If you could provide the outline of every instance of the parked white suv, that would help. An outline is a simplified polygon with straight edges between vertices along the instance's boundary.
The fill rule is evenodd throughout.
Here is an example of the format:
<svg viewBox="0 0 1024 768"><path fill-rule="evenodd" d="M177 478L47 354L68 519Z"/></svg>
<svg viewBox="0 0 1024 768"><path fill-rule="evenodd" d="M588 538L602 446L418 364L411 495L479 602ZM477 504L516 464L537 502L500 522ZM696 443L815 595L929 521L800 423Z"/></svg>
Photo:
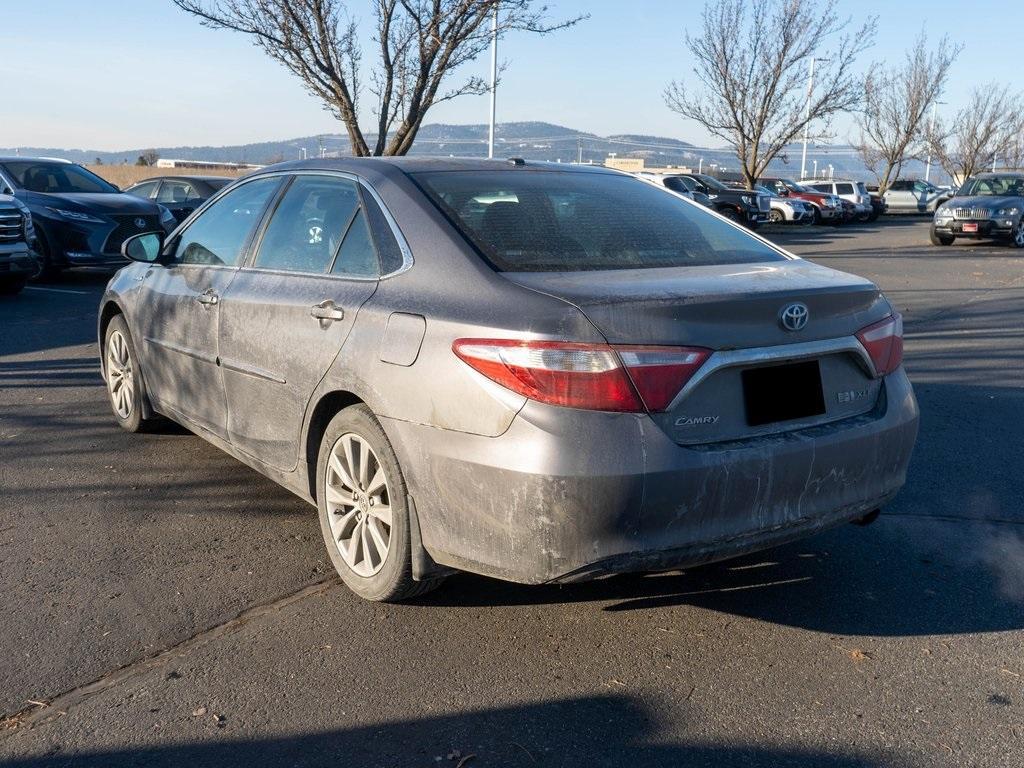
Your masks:
<svg viewBox="0 0 1024 768"><path fill-rule="evenodd" d="M789 223L795 223L810 224L814 222L814 209L811 204L800 199L781 197L769 188L758 184L754 189L769 196L770 207L769 216L769 222L774 224Z"/></svg>
<svg viewBox="0 0 1024 768"><path fill-rule="evenodd" d="M870 194L864 183L859 181L833 179L829 180L802 182L816 191L835 195L854 204L856 208L857 218L861 221L865 221L872 215L872 206Z"/></svg>

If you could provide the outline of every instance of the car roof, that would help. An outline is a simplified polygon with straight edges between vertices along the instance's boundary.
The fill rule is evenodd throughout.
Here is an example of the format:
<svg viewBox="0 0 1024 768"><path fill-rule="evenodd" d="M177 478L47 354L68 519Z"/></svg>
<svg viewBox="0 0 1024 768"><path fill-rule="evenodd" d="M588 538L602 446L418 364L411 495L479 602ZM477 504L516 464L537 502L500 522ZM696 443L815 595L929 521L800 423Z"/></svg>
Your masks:
<svg viewBox="0 0 1024 768"><path fill-rule="evenodd" d="M345 171L358 174L362 172L375 172L387 174L389 169L409 173L453 171L496 171L515 170L519 172L542 171L558 171L574 173L603 173L620 175L619 171L605 167L552 162L528 161L515 159L435 158L398 156L384 157L364 157L318 158L286 162L266 167L257 172L310 170Z"/></svg>
<svg viewBox="0 0 1024 768"><path fill-rule="evenodd" d="M11 162L51 162L71 165L75 162L63 158L45 157L23 156L14 155L16 156L4 156L0 157L0 163Z"/></svg>
<svg viewBox="0 0 1024 768"><path fill-rule="evenodd" d="M166 180L190 181L207 182L214 182L223 181L227 183L234 181L237 177L233 177L210 175L179 175L160 175L142 179L132 185L135 186L142 184Z"/></svg>

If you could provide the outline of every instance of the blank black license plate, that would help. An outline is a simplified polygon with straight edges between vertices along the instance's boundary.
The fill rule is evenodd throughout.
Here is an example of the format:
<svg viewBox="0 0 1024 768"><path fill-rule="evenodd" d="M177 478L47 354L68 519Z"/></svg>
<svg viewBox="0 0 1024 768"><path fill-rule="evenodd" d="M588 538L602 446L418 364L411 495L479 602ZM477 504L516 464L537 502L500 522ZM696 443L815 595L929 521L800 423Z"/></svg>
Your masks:
<svg viewBox="0 0 1024 768"><path fill-rule="evenodd" d="M817 360L775 366L754 368L742 371L742 377L747 424L753 426L805 418L826 413L819 364Z"/></svg>

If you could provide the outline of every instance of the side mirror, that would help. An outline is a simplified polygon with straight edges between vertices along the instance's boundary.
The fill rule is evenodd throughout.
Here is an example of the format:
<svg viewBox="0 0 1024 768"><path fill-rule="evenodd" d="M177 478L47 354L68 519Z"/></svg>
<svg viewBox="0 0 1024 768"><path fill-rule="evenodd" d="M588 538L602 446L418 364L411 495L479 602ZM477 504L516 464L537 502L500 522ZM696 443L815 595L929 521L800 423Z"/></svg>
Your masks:
<svg viewBox="0 0 1024 768"><path fill-rule="evenodd" d="M154 231L131 236L122 243L121 252L124 257L133 261L152 264L158 262L163 246L163 235Z"/></svg>

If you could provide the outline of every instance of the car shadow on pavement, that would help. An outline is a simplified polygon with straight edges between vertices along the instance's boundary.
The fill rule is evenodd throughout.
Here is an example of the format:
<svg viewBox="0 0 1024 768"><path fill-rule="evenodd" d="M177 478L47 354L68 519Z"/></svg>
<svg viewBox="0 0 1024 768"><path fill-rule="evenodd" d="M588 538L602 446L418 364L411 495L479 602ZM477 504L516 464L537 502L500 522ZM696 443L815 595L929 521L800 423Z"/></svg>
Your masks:
<svg viewBox="0 0 1024 768"><path fill-rule="evenodd" d="M0 763L5 768L122 768L128 766L206 767L302 765L307 767L372 766L414 767L556 766L560 768L718 766L722 767L857 768L892 767L909 764L893 754L867 756L744 744L677 743L661 733L657 715L636 698L618 695L556 700L540 704L490 709L447 716L400 721L275 738L219 740L162 746L62 754L58 748L40 757L13 759Z"/></svg>
<svg viewBox="0 0 1024 768"><path fill-rule="evenodd" d="M804 541L753 555L683 571L617 576L582 584L523 586L466 575L458 576L421 600L425 604L465 607L596 602L609 613L688 606L831 634L854 636L913 636L1004 631L1024 628L1024 594L1015 588L1024 576L1024 563L1000 561L1001 551L1020 559L1024 543L1008 526L994 526L983 521L947 521L885 513L873 526L863 529L847 525Z"/></svg>

